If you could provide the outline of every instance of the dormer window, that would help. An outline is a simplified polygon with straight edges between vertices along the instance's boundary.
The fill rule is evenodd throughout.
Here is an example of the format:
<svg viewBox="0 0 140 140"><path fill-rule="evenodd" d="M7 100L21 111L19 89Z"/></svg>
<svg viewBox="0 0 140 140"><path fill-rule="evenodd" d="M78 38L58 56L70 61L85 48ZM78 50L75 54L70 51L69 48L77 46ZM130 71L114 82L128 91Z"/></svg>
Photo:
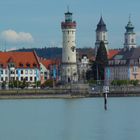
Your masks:
<svg viewBox="0 0 140 140"><path fill-rule="evenodd" d="M33 67L37 67L37 64L35 63L33 63Z"/></svg>
<svg viewBox="0 0 140 140"><path fill-rule="evenodd" d="M28 67L30 67L30 64L28 63L25 65Z"/></svg>
<svg viewBox="0 0 140 140"><path fill-rule="evenodd" d="M1 69L3 66L3 64L0 64Z"/></svg>
<svg viewBox="0 0 140 140"><path fill-rule="evenodd" d="M20 63L19 66L22 67L24 66L23 63Z"/></svg>

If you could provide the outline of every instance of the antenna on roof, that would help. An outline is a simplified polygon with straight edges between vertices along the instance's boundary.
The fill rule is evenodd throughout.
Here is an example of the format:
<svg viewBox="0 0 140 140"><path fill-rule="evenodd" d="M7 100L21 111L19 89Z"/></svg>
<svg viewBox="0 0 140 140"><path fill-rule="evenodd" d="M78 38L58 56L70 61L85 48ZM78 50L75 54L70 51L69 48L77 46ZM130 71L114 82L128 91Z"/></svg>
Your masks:
<svg viewBox="0 0 140 140"><path fill-rule="evenodd" d="M131 20L131 12L129 15L129 23Z"/></svg>
<svg viewBox="0 0 140 140"><path fill-rule="evenodd" d="M4 43L4 52L6 52L6 40Z"/></svg>
<svg viewBox="0 0 140 140"><path fill-rule="evenodd" d="M69 5L67 5L67 12L69 12Z"/></svg>

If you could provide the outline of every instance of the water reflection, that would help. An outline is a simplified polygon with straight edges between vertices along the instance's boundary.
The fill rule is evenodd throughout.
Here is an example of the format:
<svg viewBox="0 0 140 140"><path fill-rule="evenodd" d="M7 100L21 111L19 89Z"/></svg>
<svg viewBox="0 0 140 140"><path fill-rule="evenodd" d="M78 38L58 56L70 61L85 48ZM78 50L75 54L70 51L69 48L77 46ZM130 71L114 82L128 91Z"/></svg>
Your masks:
<svg viewBox="0 0 140 140"><path fill-rule="evenodd" d="M139 140L140 136L139 129L140 124L139 119L140 112L139 111L140 102L140 98L108 98L108 109L106 112L103 107L104 105L104 98L76 99L63 99L35 100L7 100L0 101L0 139L5 140L40 140L44 140L42 139L49 140L126 140Z"/></svg>

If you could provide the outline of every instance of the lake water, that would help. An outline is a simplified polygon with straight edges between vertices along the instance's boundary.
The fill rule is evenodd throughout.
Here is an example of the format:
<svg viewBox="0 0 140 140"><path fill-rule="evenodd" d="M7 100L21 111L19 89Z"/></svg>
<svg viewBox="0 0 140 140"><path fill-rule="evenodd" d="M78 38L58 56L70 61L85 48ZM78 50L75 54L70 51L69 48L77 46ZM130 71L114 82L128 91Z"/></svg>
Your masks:
<svg viewBox="0 0 140 140"><path fill-rule="evenodd" d="M103 103L103 98L97 98L75 99L56 99L34 100L0 100L0 140L140 140L140 97L134 98L108 98L108 109L106 112L104 109Z"/></svg>

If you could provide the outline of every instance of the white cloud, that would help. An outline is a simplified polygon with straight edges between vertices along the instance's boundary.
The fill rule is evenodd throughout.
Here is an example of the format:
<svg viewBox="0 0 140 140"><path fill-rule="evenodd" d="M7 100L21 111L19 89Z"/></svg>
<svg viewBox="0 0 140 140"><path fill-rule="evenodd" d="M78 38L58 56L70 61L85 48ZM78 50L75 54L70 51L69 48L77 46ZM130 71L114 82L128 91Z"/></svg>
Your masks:
<svg viewBox="0 0 140 140"><path fill-rule="evenodd" d="M6 41L12 43L16 43L20 42L29 43L33 42L34 40L31 34L30 33L20 32L19 33L11 29L7 30L6 30L2 32L1 33L1 38Z"/></svg>

